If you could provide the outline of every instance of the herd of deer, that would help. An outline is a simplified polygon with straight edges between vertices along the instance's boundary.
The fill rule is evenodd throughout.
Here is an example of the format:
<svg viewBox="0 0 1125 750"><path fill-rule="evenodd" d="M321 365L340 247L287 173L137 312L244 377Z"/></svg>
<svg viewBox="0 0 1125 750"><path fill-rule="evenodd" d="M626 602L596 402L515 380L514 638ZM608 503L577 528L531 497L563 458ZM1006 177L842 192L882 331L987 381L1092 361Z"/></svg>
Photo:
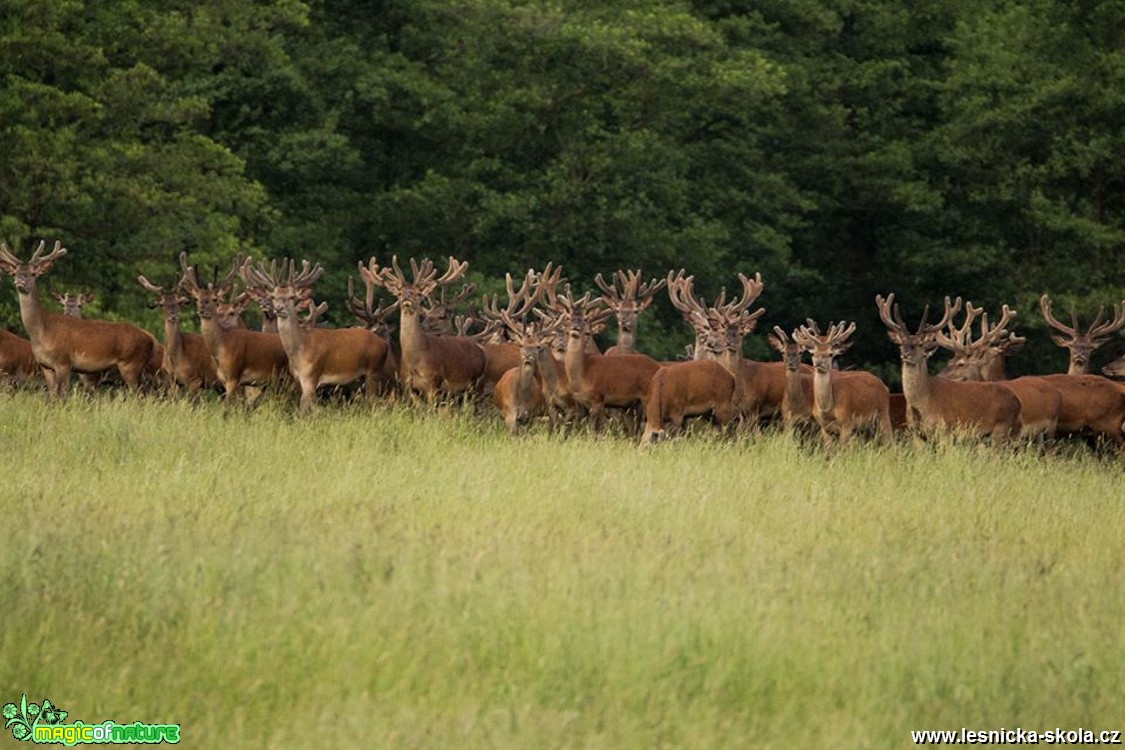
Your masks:
<svg viewBox="0 0 1125 750"><path fill-rule="evenodd" d="M150 380L174 392L221 388L228 403L241 393L251 402L266 388L293 383L300 389L300 411L314 409L318 388L362 383L367 394L400 392L427 400L470 394L490 396L512 434L531 417L546 416L553 428L585 417L600 431L607 407L624 409L627 426L648 443L682 428L685 418L708 415L722 427L779 416L790 429L818 429L826 442L844 441L859 430L884 440L902 426L924 431L950 429L999 441L1085 432L1125 444L1125 385L1088 373L1091 352L1125 325L1125 301L1114 307L1113 320L1103 321L1101 312L1085 334L1054 319L1047 295L1040 300L1044 319L1061 334L1051 338L1071 351L1069 373L1006 379L1003 361L1025 342L1007 329L1015 313L1005 305L997 322L969 302L962 322L954 323L963 301L946 298L943 318L930 324L927 310L913 333L903 320L892 295L876 297L879 314L901 355L903 393L894 395L874 373L836 369L834 360L849 347L855 324L834 323L824 331L811 319L788 334L776 326L768 338L783 360L761 363L742 357L743 339L755 329L765 309L750 310L764 288L760 278L738 274L742 292L728 301L724 289L709 306L694 293L693 278L681 270L645 283L639 271L617 271L609 282L597 275L598 293L573 294L558 267L527 271L520 283L507 276L507 301L486 297L479 315L453 315L453 308L476 291L470 283L453 292L468 266L451 257L442 275L430 260L411 260L409 279L394 257L389 267L360 263L358 270L367 292L361 300L349 279L347 309L361 321L355 328L331 329L315 325L326 305L313 302L312 287L324 270L305 261L255 262L238 255L227 273L205 282L181 253L178 279L164 287L138 277L164 318L163 342L132 324L81 318L90 295L55 295L64 312L47 311L40 301L36 282L66 251L58 241L48 254L42 241L26 263L0 243L0 273L12 275L28 340L0 330L0 375L14 382L43 378L51 396L66 397L73 370L92 388L105 373L115 372L131 390ZM662 289L696 334L688 361L660 362L634 350L637 319ZM592 338L616 315L618 343L602 354ZM940 346L954 355L939 377L930 376L927 361ZM247 330L240 316L252 301L262 309L263 330ZM193 303L199 318L199 335L181 330L181 311ZM1125 376L1125 356L1103 369L1111 377ZM379 288L395 299L376 305Z"/></svg>

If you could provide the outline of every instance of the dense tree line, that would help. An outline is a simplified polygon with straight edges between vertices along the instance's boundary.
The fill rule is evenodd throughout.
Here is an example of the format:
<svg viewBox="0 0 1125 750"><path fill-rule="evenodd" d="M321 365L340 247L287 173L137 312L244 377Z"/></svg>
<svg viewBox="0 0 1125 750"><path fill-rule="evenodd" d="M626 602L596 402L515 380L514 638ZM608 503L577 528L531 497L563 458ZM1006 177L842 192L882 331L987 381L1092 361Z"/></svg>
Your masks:
<svg viewBox="0 0 1125 750"><path fill-rule="evenodd" d="M1049 343L1035 305L1043 291L1086 314L1125 296L1125 49L1125 6L1115 2L830 0L545 2L509 0L197 0L9 0L0 17L0 237L22 255L34 240L61 238L72 250L48 280L54 287L96 290L94 314L156 324L135 275L167 280L182 249L203 264L225 262L234 252L311 258L331 270L318 285L337 323L349 323L340 303L346 278L362 258L451 254L470 262L474 281L493 291L503 273L555 261L581 286L618 267L641 267L655 275L685 265L709 297L737 271L763 272L768 321L791 327L808 316L859 321L854 363L895 360L871 302L877 292L896 291L910 317L946 294L961 294L992 308L1012 303L1031 345L1014 370L1063 370L1066 354ZM641 321L640 347L658 356L673 356L689 336L665 304ZM14 293L4 293L0 305L6 324L18 325ZM763 342L755 341L749 354L770 357Z"/></svg>

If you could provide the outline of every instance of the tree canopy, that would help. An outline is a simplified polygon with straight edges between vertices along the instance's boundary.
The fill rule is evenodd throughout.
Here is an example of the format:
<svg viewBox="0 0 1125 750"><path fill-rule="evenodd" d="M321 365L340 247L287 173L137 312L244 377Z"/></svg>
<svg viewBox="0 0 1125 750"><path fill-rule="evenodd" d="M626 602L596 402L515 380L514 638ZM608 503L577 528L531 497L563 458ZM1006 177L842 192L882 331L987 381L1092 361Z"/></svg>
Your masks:
<svg viewBox="0 0 1125 750"><path fill-rule="evenodd" d="M592 287L594 274L634 267L656 277L683 265L708 297L741 272L763 274L768 323L790 328L807 318L859 321L854 363L882 366L895 359L871 300L893 290L911 316L951 293L996 310L1004 302L1019 309L1017 324L1033 343L1024 370L1061 370L1066 355L1048 342L1035 306L1042 292L1086 315L1124 298L1125 155L1125 8L1113 2L833 0L554 2L531 0L153 0L9 0L0 19L0 237L21 256L40 238L63 240L72 251L48 276L49 286L97 291L94 314L157 326L135 275L168 280L182 250L202 265L226 264L234 253L309 258L329 271L317 286L337 324L349 323L341 303L347 278L366 257L458 256L485 290L496 290L504 274L555 261L579 287ZM641 322L640 348L660 356L673 356L689 338L671 307L661 304ZM16 325L15 294L0 294L0 314ZM765 344L754 340L748 353L767 358Z"/></svg>

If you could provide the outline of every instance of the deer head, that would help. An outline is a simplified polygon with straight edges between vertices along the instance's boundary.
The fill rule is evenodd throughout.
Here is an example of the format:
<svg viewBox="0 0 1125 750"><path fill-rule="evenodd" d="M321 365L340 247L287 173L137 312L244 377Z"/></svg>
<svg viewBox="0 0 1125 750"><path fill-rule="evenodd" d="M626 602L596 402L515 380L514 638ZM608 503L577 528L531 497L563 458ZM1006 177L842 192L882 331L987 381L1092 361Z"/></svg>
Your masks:
<svg viewBox="0 0 1125 750"><path fill-rule="evenodd" d="M798 371L800 367L803 351L799 344L788 336L785 331L778 326L775 326L772 333L767 336L769 344L782 355L782 360L786 367L787 371L794 372Z"/></svg>
<svg viewBox="0 0 1125 750"><path fill-rule="evenodd" d="M843 321L831 325L826 333L822 335L815 320L808 319L805 325L799 326L794 332L794 338L801 349L810 353L812 366L817 373L826 374L831 371L834 359L850 348L852 343L848 340L856 328L855 322L846 325Z"/></svg>
<svg viewBox="0 0 1125 750"><path fill-rule="evenodd" d="M154 284L143 275L139 275L138 280L142 287L153 295L153 299L149 304L150 309L160 308L166 322L178 325L181 320L181 311L184 306L191 303L191 298L183 293L178 284L168 290Z"/></svg>
<svg viewBox="0 0 1125 750"><path fill-rule="evenodd" d="M67 250L62 247L61 241L56 241L54 247L50 253L44 255L45 241L41 241L29 260L25 262L14 256L6 244L0 242L0 271L12 276L15 287L21 295L32 295L35 291L37 278L47 272L52 266L54 261L66 254Z"/></svg>
<svg viewBox="0 0 1125 750"><path fill-rule="evenodd" d="M56 291L52 291L51 295L62 307L63 314L69 317L78 318L82 318L82 311L85 306L94 299L93 293L73 293L69 292L62 294Z"/></svg>
<svg viewBox="0 0 1125 750"><path fill-rule="evenodd" d="M518 323L522 324L535 306L543 292L543 288L539 281L539 275L530 268L526 273L520 287L517 289L511 274L506 274L505 278L508 301L505 308L500 308L498 295L485 296L482 301L482 315L487 320L503 326L508 334L507 339L515 341L510 334L514 334Z"/></svg>
<svg viewBox="0 0 1125 750"><path fill-rule="evenodd" d="M655 294L667 285L667 279L653 279L646 284L642 280L642 271L638 270L618 270L613 274L612 283L607 283L599 272L595 277L595 282L603 292L602 299L606 306L613 311L617 319L619 335L618 345L631 347L634 340L638 315L651 304Z"/></svg>
<svg viewBox="0 0 1125 750"><path fill-rule="evenodd" d="M270 306L279 320L286 320L295 315L298 303L311 298L311 286L325 271L318 263L314 267L306 260L302 260L300 272L296 270L295 262L292 258L272 263L268 267L262 262L255 264L247 263L241 268L240 272L249 289L260 295L268 296Z"/></svg>
<svg viewBox="0 0 1125 750"><path fill-rule="evenodd" d="M388 339L393 335L395 328L392 317L399 307L398 299L386 304L375 305L375 289L380 285L373 280L378 278L378 268L373 257L366 268L362 262L359 263L360 273L366 288L365 298L361 300L355 295L353 280L349 276L347 284L348 293L346 307L361 323L364 327L382 337Z"/></svg>
<svg viewBox="0 0 1125 750"><path fill-rule="evenodd" d="M212 280L206 284L202 283L195 266L188 266L186 259L186 252L181 252L180 257L182 276L179 284L195 301L197 312L201 320L214 320L219 323L218 306L226 300L233 288L234 281L245 261L244 256L240 253L233 259L231 269L220 281L217 266L213 271ZM250 298L244 294L233 299L231 303L244 309Z"/></svg>
<svg viewBox="0 0 1125 750"><path fill-rule="evenodd" d="M1077 317L1072 308L1072 326L1066 326L1053 317L1051 310L1052 303L1048 295L1044 293L1040 299L1040 307L1045 320L1050 325L1064 335L1051 335L1051 339L1059 346L1069 350L1069 374L1086 374L1089 369L1090 358L1093 352L1107 341L1110 335L1125 327L1125 300L1119 305L1113 305L1113 321L1103 321L1104 306L1099 307L1097 315L1085 333L1079 333Z"/></svg>
<svg viewBox="0 0 1125 750"><path fill-rule="evenodd" d="M1003 357L1019 350L1026 339L1009 334L1006 327L1016 314L1006 304L1002 308L1001 320L990 326L987 313L968 302L965 307L966 311L965 321L957 328L951 321L947 327L947 332L936 333L937 344L953 352L953 357L941 372L942 376L954 380L1002 380ZM972 324L980 318L980 337L973 339Z"/></svg>
<svg viewBox="0 0 1125 750"><path fill-rule="evenodd" d="M441 277L437 277L437 272L431 260L425 259L419 262L411 258L412 281L408 281L398 263L397 256L392 256L392 267L378 269L378 281L399 300L402 313L406 315L414 315L421 312L420 307L423 301L432 295L437 288L446 286L462 278L468 266L468 262L459 262L450 255L448 269ZM361 269L362 275L365 269Z"/></svg>
<svg viewBox="0 0 1125 750"><path fill-rule="evenodd" d="M929 306L925 308L922 318L916 331L911 333L902 318L892 292L885 299L880 295L876 295L876 304L882 321L887 328L888 337L899 346L901 361L910 367L924 370L928 359L938 347L937 335L961 308L962 301L959 296L952 304L949 297L945 297L945 311L942 319L936 324L928 324Z"/></svg>

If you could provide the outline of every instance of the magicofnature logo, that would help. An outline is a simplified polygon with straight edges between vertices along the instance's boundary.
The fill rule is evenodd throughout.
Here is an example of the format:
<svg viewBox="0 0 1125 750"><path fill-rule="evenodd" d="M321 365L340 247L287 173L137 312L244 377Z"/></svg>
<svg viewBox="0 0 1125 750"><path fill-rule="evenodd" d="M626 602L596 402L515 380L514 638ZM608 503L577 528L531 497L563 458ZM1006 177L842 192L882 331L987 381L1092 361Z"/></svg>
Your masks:
<svg viewBox="0 0 1125 750"><path fill-rule="evenodd" d="M68 713L44 698L41 704L29 703L24 693L19 704L9 703L3 705L2 714L6 729L10 729L14 738L21 741L30 740L35 743L72 745L79 744L157 744L161 742L178 743L180 739L180 724L147 724L139 722L128 724L119 724L109 721L88 725L80 721L64 723Z"/></svg>

